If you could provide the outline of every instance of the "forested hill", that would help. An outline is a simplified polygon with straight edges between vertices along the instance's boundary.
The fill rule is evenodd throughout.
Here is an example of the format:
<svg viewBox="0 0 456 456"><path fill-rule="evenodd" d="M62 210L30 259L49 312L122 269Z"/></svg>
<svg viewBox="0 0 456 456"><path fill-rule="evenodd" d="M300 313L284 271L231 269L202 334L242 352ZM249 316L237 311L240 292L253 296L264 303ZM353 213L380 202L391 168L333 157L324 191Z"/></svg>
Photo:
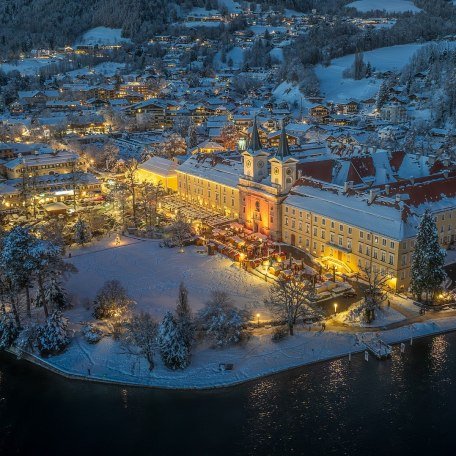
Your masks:
<svg viewBox="0 0 456 456"><path fill-rule="evenodd" d="M70 44L80 35L92 27L103 26L123 29L123 35L139 42L165 30L168 24L176 21L180 16L193 7L203 7L210 9L219 7L219 0L0 0L0 57L4 58L39 47L52 47ZM263 6L276 9L291 8L301 11L309 11L313 8L336 11L350 0L322 0L297 0L255 0Z"/></svg>
<svg viewBox="0 0 456 456"><path fill-rule="evenodd" d="M0 5L0 50L2 54L9 51L27 51L33 47L46 46L59 46L71 43L81 34L92 27L103 26L122 28L125 36L133 37L150 36L151 32L156 32L165 27L167 23L176 19L176 14L180 9L178 5L190 7L204 5L204 1L192 0L176 0L172 2L168 0L1 0Z"/></svg>

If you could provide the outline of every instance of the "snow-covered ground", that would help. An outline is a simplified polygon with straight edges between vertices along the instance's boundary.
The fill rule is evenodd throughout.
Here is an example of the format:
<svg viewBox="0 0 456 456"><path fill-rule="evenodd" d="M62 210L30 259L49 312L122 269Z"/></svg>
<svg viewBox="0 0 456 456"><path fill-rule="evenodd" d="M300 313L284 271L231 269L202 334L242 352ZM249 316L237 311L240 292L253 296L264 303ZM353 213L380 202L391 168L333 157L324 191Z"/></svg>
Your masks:
<svg viewBox="0 0 456 456"><path fill-rule="evenodd" d="M408 0L357 0L345 6L348 7L352 7L356 9L361 12L366 12L379 10L380 11L385 11L389 13L399 13L412 12L416 13L421 11L412 1Z"/></svg>
<svg viewBox="0 0 456 456"><path fill-rule="evenodd" d="M271 342L270 334L257 334L245 345L222 350L218 350L205 346L199 346L193 354L191 365L183 371L171 371L165 368L157 355L155 369L149 373L146 361L122 353L119 344L110 338L106 338L94 346L89 344L77 336L72 342L69 348L61 355L49 358L46 362L65 373L87 378L166 388L207 388L227 386L314 362L346 355L364 350L364 346L359 344L356 332L308 331L304 330L278 343ZM456 316L423 323L417 323L380 333L381 340L389 344L456 329ZM234 363L233 371L220 371L219 363ZM363 333L367 339L376 333Z"/></svg>
<svg viewBox="0 0 456 456"><path fill-rule="evenodd" d="M52 64L57 63L61 60L57 58L27 58L14 61L0 64L0 69L7 73L13 71L18 71L24 76L33 76L39 73L40 69L44 68Z"/></svg>
<svg viewBox="0 0 456 456"><path fill-rule="evenodd" d="M327 67L320 65L316 66L316 73L320 83L320 89L322 94L328 101L341 102L345 102L351 99L360 100L367 99L377 94L381 81L375 78L364 79L360 80L348 79L343 78L343 71L351 66L354 60L355 55L351 54L346 56L332 60L331 65ZM396 71L401 69L406 65L413 54L419 49L429 43L423 43L419 44L407 44L381 48L363 53L366 65L369 61L376 71Z"/></svg>
<svg viewBox="0 0 456 456"><path fill-rule="evenodd" d="M333 319L336 322L352 326L377 328L405 320L406 318L402 313L390 307L384 306L376 310L376 319L370 324L364 323L361 317L356 314L357 313L352 311L357 309L355 304L346 311L338 313Z"/></svg>
<svg viewBox="0 0 456 456"><path fill-rule="evenodd" d="M112 45L131 42L130 38L125 38L121 36L123 30L119 29L110 28L101 26L89 30L82 35L75 43L75 45Z"/></svg>
<svg viewBox="0 0 456 456"><path fill-rule="evenodd" d="M220 255L209 256L204 253L204 248L192 246L186 248L184 253L178 253L177 249L160 248L157 241L142 241L126 238L122 238L123 245L116 248L114 237L72 252L71 262L78 268L79 272L71 277L67 284L67 289L72 296L75 307L69 314L71 319L87 319L90 315L84 313L82 304L88 299L92 300L105 281L117 279L123 284L131 296L137 303L136 308L147 312L157 319L161 319L167 310L175 309L179 284L182 280L188 288L190 305L194 311L200 309L208 299L212 290L222 289L228 292L238 307L252 310L266 316L262 300L267 296L268 286L264 281L240 269L238 265Z"/></svg>
<svg viewBox="0 0 456 456"><path fill-rule="evenodd" d="M233 47L226 55L226 63L221 62L221 51L217 52L214 58L214 64L216 68L224 68L228 67L228 62L231 60L234 67L242 67L244 60L244 50L240 47Z"/></svg>
<svg viewBox="0 0 456 456"><path fill-rule="evenodd" d="M253 25L249 27L256 35L263 35L266 31L266 30L271 34L273 35L277 33L286 33L287 29L287 28L283 26L261 25Z"/></svg>
<svg viewBox="0 0 456 456"><path fill-rule="evenodd" d="M312 106L312 105L302 93L297 85L285 81L280 84L274 89L273 93L274 99L278 102L284 102L288 103L291 109L295 115L298 115L302 105L304 114L308 108Z"/></svg>
<svg viewBox="0 0 456 456"><path fill-rule="evenodd" d="M94 74L110 77L114 76L118 72L126 67L126 63L112 62L103 62L92 68L86 67L75 70L70 71L65 74L71 78L75 78L88 75L96 75Z"/></svg>

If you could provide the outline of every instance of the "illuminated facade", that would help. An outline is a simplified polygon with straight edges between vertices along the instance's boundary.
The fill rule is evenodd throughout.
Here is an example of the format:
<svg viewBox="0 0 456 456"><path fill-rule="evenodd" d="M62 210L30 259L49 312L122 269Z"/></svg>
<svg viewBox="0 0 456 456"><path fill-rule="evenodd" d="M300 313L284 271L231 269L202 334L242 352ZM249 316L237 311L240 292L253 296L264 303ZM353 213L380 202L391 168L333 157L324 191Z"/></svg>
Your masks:
<svg viewBox="0 0 456 456"><path fill-rule="evenodd" d="M375 188L354 190L349 184L344 187L330 183L299 177L297 169L298 161L291 156L283 127L278 149L274 157L263 149L255 122L247 148L242 154L242 163L223 159L208 165L206 160L193 157L186 161L178 170L178 192L183 198L237 219L251 231L294 246L306 252L320 262L323 266L344 274L363 273L367 268L380 273L388 278L387 285L398 290L407 289L410 283L410 266L418 224L425 209L430 209L435 217L441 244L445 247L456 240L456 171L443 170L411 182L402 180Z"/></svg>

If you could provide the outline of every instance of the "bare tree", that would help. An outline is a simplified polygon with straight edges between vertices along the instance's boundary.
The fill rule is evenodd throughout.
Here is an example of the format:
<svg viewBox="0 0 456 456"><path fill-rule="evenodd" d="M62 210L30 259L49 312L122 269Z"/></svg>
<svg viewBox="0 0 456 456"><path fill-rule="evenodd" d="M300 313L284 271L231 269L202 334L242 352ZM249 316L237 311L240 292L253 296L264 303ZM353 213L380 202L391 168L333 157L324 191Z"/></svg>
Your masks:
<svg viewBox="0 0 456 456"><path fill-rule="evenodd" d="M289 279L281 278L271 287L269 297L265 300L265 304L277 320L284 323L288 326L289 334L293 335L295 326L297 322L298 318L306 318L318 315L317 309L312 306L311 302L308 298L313 294L313 287L311 281L299 281L293 278Z"/></svg>
<svg viewBox="0 0 456 456"><path fill-rule="evenodd" d="M183 252L183 248L185 241L189 239L191 235L191 227L189 223L185 219L181 212L178 212L174 221L169 228L169 232L171 237L172 242L174 242L179 248L181 252Z"/></svg>
<svg viewBox="0 0 456 456"><path fill-rule="evenodd" d="M126 182L130 193L132 198L132 202L133 220L135 227L137 226L137 219L136 196L136 191L138 183L137 180L137 173L139 164L137 160L132 158L125 162L125 172Z"/></svg>
<svg viewBox="0 0 456 456"><path fill-rule="evenodd" d="M157 341L158 324L152 318L149 313L140 313L139 315L135 315L125 324L124 331L121 337L121 347L126 353L135 355L136 356L145 357L149 364L149 371L153 370L154 366L154 356L158 346Z"/></svg>
<svg viewBox="0 0 456 456"><path fill-rule="evenodd" d="M364 301L362 305L364 309L366 322L370 323L375 320L375 313L385 299L387 294L384 288L385 284L388 279L388 276L382 275L380 271L371 267L363 268L363 273L368 283L368 285L364 292Z"/></svg>

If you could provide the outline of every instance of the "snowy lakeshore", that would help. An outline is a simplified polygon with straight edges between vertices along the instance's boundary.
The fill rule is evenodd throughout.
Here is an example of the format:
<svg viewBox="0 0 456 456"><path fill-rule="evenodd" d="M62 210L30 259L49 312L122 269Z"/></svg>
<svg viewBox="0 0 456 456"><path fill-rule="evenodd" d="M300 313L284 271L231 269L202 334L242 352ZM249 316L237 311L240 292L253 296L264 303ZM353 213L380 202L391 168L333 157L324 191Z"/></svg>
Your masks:
<svg viewBox="0 0 456 456"><path fill-rule="evenodd" d="M60 355L45 359L35 356L26 357L28 360L69 378L90 381L169 389L210 389L231 386L306 365L331 359L345 357L350 353L364 352L365 348L358 341L359 332L353 331L298 331L296 335L278 343L271 342L270 332L262 334L260 329L244 346L218 350L208 347L198 347L193 354L191 366L182 371L171 371L164 367L159 358L154 371L149 371L146 361L121 353L120 346L112 338L105 338L96 345L87 344L81 337L77 336L67 350ZM456 330L456 316L427 321L380 332L381 339L389 345L407 341L406 351L414 348L409 346L411 339L439 334ZM233 371L221 371L219 367L220 363L234 363ZM363 332L364 337L374 336L376 332ZM380 362L371 357L369 362Z"/></svg>
<svg viewBox="0 0 456 456"><path fill-rule="evenodd" d="M159 355L155 356L155 367L151 371L145 358L125 352L120 342L111 336L109 329L98 343L90 344L81 332L86 322L94 322L92 302L98 289L107 279L121 280L136 303L134 312L147 312L159 321L166 312L175 308L179 282L184 281L188 289L191 308L195 313L202 308L213 290L220 289L229 293L237 307L248 310L265 322L269 317L263 302L269 291L269 284L244 270L223 255L208 256L203 247L188 246L182 254L176 249L161 248L158 242L123 237L119 246L110 238L73 250L68 261L79 269L66 284L74 307L65 312L73 336L70 344L63 353L47 358L27 354L26 359L67 377L82 380L168 389L207 389L231 386L294 368L367 350L362 340L379 339L389 345L412 339L456 330L456 316L453 311L436 313L425 317L420 317L418 308L409 300L391 295L391 308L384 306L379 313L378 318L370 327L348 317L350 309L328 319L325 331L320 323L297 326L295 335L276 342L271 339L273 327L253 327L251 338L241 344L221 349L214 348L208 340L198 343L192 351L190 366L183 370L170 370L163 363ZM231 364L232 370L222 369Z"/></svg>

